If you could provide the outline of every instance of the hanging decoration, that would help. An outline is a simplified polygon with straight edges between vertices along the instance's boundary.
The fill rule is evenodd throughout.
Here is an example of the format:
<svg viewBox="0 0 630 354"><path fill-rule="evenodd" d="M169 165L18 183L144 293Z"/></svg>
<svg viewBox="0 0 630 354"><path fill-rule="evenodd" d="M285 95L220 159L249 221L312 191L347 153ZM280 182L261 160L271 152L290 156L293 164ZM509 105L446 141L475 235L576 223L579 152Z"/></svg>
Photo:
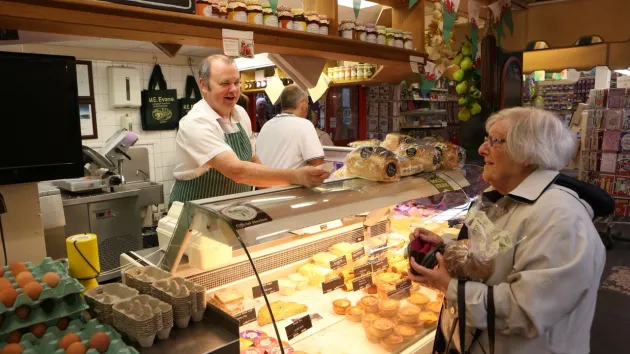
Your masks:
<svg viewBox="0 0 630 354"><path fill-rule="evenodd" d="M435 62L428 61L425 67L425 72L421 80L420 90L423 96L427 95L431 89L435 87L437 82L441 77L443 75L443 71L439 69Z"/></svg>
<svg viewBox="0 0 630 354"><path fill-rule="evenodd" d="M513 35L514 26L512 14L511 4L511 0L500 0L490 5L487 7L491 10L493 19L492 24L492 28L496 31L497 35L497 39L499 47L501 46L501 39L505 37L503 25L505 24L510 31L510 35Z"/></svg>
<svg viewBox="0 0 630 354"><path fill-rule="evenodd" d="M358 18L359 13L360 9L361 3L362 0L353 0L353 7L355 18L356 21Z"/></svg>
<svg viewBox="0 0 630 354"><path fill-rule="evenodd" d="M479 40L479 30L480 18L481 4L474 0L470 0L468 3L468 16L471 35L471 40L473 44L473 51L472 56L475 57L479 48L478 44Z"/></svg>
<svg viewBox="0 0 630 354"><path fill-rule="evenodd" d="M481 81L481 77L475 68L477 59L473 60L472 52L473 48L473 43L467 35L465 42L461 46L457 55L454 60L455 64L460 66L460 69L456 71L453 75L454 80L458 83L456 87L456 91L459 96L458 103L460 107L458 118L462 121L468 121L471 117L481 113L481 92L479 89ZM480 56L480 51L478 51Z"/></svg>
<svg viewBox="0 0 630 354"><path fill-rule="evenodd" d="M452 31L448 43L444 39L444 35L442 30L443 26L443 19L442 2L434 2L434 9L432 12L432 20L425 32L425 50L428 56L428 60L432 61L440 72L445 72L450 60L455 56L456 52L451 47L454 43L454 30Z"/></svg>
<svg viewBox="0 0 630 354"><path fill-rule="evenodd" d="M410 9L419 1L417 0L410 0L409 3L409 9Z"/></svg>
<svg viewBox="0 0 630 354"><path fill-rule="evenodd" d="M460 2L460 0L442 0L442 5L443 27L444 40L447 44L451 37L451 32L455 23Z"/></svg>
<svg viewBox="0 0 630 354"><path fill-rule="evenodd" d="M269 0L270 5L273 13L275 14L277 11L278 1L280 0Z"/></svg>

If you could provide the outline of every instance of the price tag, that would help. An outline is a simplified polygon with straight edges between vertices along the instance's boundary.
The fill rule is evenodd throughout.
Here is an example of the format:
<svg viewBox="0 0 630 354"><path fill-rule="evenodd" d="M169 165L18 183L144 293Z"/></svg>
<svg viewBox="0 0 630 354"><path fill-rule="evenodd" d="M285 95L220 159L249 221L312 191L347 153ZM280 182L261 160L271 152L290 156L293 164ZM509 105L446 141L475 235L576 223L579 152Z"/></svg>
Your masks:
<svg viewBox="0 0 630 354"><path fill-rule="evenodd" d="M371 252L372 257L373 256L377 256L387 251L387 241L386 241L381 244L375 247L374 248Z"/></svg>
<svg viewBox="0 0 630 354"><path fill-rule="evenodd" d="M310 314L311 320L313 321L317 321L322 319L323 317L317 313L313 313L315 314ZM291 322L294 323L300 320L301 319L291 319Z"/></svg>
<svg viewBox="0 0 630 354"><path fill-rule="evenodd" d="M312 328L312 324L311 317L307 315L286 326L285 328L287 335L288 340L291 340L311 328Z"/></svg>
<svg viewBox="0 0 630 354"><path fill-rule="evenodd" d="M279 291L279 285L277 280L274 280L274 281L263 284L263 288L265 289L265 294L270 295L268 294L274 293ZM253 298L257 298L262 296L262 292L259 286L257 286L252 288L252 290Z"/></svg>
<svg viewBox="0 0 630 354"><path fill-rule="evenodd" d="M238 320L239 322L239 326L242 326L252 322L256 321L257 317L256 318L256 313L254 308L250 309L242 312L235 315L234 318Z"/></svg>
<svg viewBox="0 0 630 354"><path fill-rule="evenodd" d="M401 281L396 284L396 290L411 288L412 284L412 283L411 279L408 279L408 278Z"/></svg>
<svg viewBox="0 0 630 354"><path fill-rule="evenodd" d="M372 271L372 265L368 263L368 264L363 265L355 267L353 271L354 273L355 278L358 278L367 274L370 274Z"/></svg>
<svg viewBox="0 0 630 354"><path fill-rule="evenodd" d="M373 285L373 280L371 275L366 275L366 276L356 279L355 278L352 282L353 287L353 291L357 291L370 286Z"/></svg>
<svg viewBox="0 0 630 354"><path fill-rule="evenodd" d="M345 256L341 256L331 261L330 262L330 268L333 270L343 267L347 265L347 260Z"/></svg>
<svg viewBox="0 0 630 354"><path fill-rule="evenodd" d="M341 277L337 277L335 278L330 280L322 283L322 288L323 294L326 294L335 290L342 288L344 284L344 279Z"/></svg>
<svg viewBox="0 0 630 354"><path fill-rule="evenodd" d="M352 258L353 262L362 257L365 256L365 248L363 247L360 248L352 252Z"/></svg>
<svg viewBox="0 0 630 354"><path fill-rule="evenodd" d="M383 258L385 259L379 259L372 263L372 271L374 272L378 272L378 271L387 269L389 266L387 259L388 258Z"/></svg>
<svg viewBox="0 0 630 354"><path fill-rule="evenodd" d="M410 279L406 279L401 281L396 284L396 289L392 291L388 292L388 296L395 299L400 300L406 298L410 296L410 291L412 284L411 280Z"/></svg>
<svg viewBox="0 0 630 354"><path fill-rule="evenodd" d="M357 236L359 237L355 237L353 240L354 244L355 243L363 242L365 239L365 237L363 236Z"/></svg>

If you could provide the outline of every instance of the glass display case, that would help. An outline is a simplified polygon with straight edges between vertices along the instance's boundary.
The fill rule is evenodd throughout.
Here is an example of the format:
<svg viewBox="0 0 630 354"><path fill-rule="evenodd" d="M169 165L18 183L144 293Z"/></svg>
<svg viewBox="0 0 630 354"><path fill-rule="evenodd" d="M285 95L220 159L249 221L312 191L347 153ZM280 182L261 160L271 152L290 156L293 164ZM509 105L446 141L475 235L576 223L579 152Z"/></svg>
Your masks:
<svg viewBox="0 0 630 354"><path fill-rule="evenodd" d="M208 288L210 303L240 321L241 351L249 347L251 353L265 352L280 353L277 336L285 345L284 353L299 351L310 353L430 353L442 297L438 291L410 281L407 277L409 268L405 253L409 232L419 225L441 234L456 235L468 207L470 192L478 176L465 170L428 173L404 178L395 183L381 183L358 179L344 179L328 182L317 188L288 187L271 189L173 205L179 219L168 241L168 249L160 267Z"/></svg>

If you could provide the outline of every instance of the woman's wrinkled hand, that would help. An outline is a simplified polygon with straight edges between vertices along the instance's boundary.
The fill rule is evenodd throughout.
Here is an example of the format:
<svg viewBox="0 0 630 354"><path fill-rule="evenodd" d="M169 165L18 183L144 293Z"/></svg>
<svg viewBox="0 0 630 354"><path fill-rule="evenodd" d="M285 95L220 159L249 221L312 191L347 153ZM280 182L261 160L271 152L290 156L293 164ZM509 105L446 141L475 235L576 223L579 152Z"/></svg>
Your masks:
<svg viewBox="0 0 630 354"><path fill-rule="evenodd" d="M426 284L446 293L451 277L446 269L444 260L441 254L437 252L436 257L439 264L433 269L429 269L419 265L412 257L410 260L411 265L419 275L414 275L411 273L407 276L413 281L420 283ZM439 238L440 237L434 234L434 235ZM417 231L421 229L416 229Z"/></svg>

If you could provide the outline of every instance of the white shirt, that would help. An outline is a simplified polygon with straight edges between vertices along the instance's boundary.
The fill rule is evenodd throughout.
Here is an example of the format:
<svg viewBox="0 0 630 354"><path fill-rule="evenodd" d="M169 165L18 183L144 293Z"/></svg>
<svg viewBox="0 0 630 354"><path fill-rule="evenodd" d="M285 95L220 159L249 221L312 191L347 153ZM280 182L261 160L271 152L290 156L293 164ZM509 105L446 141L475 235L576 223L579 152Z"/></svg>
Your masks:
<svg viewBox="0 0 630 354"><path fill-rule="evenodd" d="M313 125L308 119L297 117L292 114L280 114L267 122L263 127L257 138L257 149L258 155L263 165L283 169L294 169L307 166L307 162L317 159L324 158L324 152L316 131Z"/></svg>
<svg viewBox="0 0 630 354"><path fill-rule="evenodd" d="M176 138L176 143L174 177L180 180L189 180L200 176L209 170L203 165L221 153L233 150L227 143L225 134L235 133L239 131L237 124L239 122L249 138L252 148L252 156L255 156L255 140L251 126L251 122L247 113L243 108L237 105L233 108L231 119L225 119L221 117L202 99L194 105L190 111L179 123L179 128Z"/></svg>

